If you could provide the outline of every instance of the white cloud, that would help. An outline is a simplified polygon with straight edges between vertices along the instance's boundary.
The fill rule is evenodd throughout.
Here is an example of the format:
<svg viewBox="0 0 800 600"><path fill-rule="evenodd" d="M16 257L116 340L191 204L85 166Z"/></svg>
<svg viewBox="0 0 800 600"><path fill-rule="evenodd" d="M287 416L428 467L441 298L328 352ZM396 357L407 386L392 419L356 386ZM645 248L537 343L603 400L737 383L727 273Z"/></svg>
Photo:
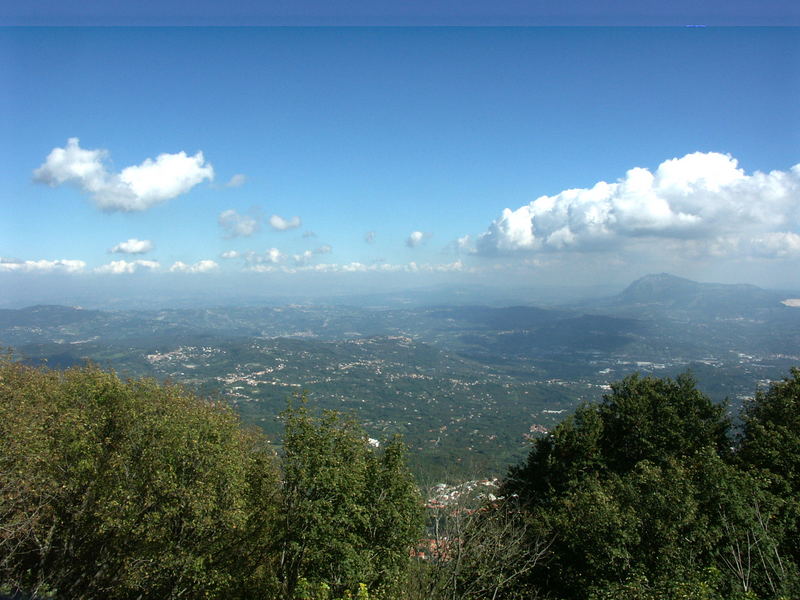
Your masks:
<svg viewBox="0 0 800 600"><path fill-rule="evenodd" d="M263 271L268 269L260 268L266 265L275 265L284 262L288 257L278 249L273 247L262 253L258 253L253 251L249 251L238 254L238 257L243 258L249 270Z"/></svg>
<svg viewBox="0 0 800 600"><path fill-rule="evenodd" d="M308 263L313 257L315 253L311 250L306 250L300 254L296 254L292 255L292 259L296 265L304 265Z"/></svg>
<svg viewBox="0 0 800 600"><path fill-rule="evenodd" d="M54 260L24 260L26 261L0 257L0 272L56 272L77 273L83 271L87 264L81 260L64 259Z"/></svg>
<svg viewBox="0 0 800 600"><path fill-rule="evenodd" d="M234 174L225 185L225 187L232 188L240 187L246 183L247 179L246 175L242 174Z"/></svg>
<svg viewBox="0 0 800 600"><path fill-rule="evenodd" d="M125 261L127 260L117 260L93 269L96 273L105 274L124 274L133 273L141 269L152 270L158 269L160 265L157 261L145 260Z"/></svg>
<svg viewBox="0 0 800 600"><path fill-rule="evenodd" d="M315 255L320 255L332 253L332 247L328 243L313 250L306 250L300 254L296 254L292 256L292 259L296 265L307 265L312 260Z"/></svg>
<svg viewBox="0 0 800 600"><path fill-rule="evenodd" d="M365 242L370 243L374 243L376 236L376 232L374 231L369 231L365 233L364 238Z"/></svg>
<svg viewBox="0 0 800 600"><path fill-rule="evenodd" d="M749 240L751 250L750 254L754 256L768 258L774 258L793 257L800 256L800 235L792 232L773 232L757 236Z"/></svg>
<svg viewBox="0 0 800 600"><path fill-rule="evenodd" d="M412 248L417 247L426 241L432 234L420 231L413 231L408 237L405 242L406 246Z"/></svg>
<svg viewBox="0 0 800 600"><path fill-rule="evenodd" d="M288 220L274 213L269 219L269 223L272 228L278 231L283 231L293 229L300 227L302 223L300 217L295 216Z"/></svg>
<svg viewBox="0 0 800 600"><path fill-rule="evenodd" d="M213 165L205 163L202 151L190 157L183 151L173 154L162 153L155 160L148 158L139 165L130 166L117 173L110 173L103 162L110 156L107 150L87 150L79 147L79 138L70 138L64 148L54 148L41 166L33 172L34 180L54 187L67 183L73 184L91 196L97 207L107 211L141 211L185 193L206 179L213 180Z"/></svg>
<svg viewBox="0 0 800 600"><path fill-rule="evenodd" d="M181 261L176 261L169 269L170 272L190 273L204 273L218 269L219 265L213 260L201 260L191 265L187 264Z"/></svg>
<svg viewBox="0 0 800 600"><path fill-rule="evenodd" d="M228 250L230 251L225 251L220 254L220 257L224 259L234 259L240 257L241 255L238 251L234 250Z"/></svg>
<svg viewBox="0 0 800 600"><path fill-rule="evenodd" d="M135 238L131 238L112 247L109 251L113 253L138 254L145 253L153 249L154 245L150 240L139 240Z"/></svg>
<svg viewBox="0 0 800 600"><path fill-rule="evenodd" d="M689 249L695 255L709 255L717 257L733 257L744 258L748 257L772 259L779 258L796 257L800 256L800 235L792 232L769 232L750 236L728 236L716 238Z"/></svg>
<svg viewBox="0 0 800 600"><path fill-rule="evenodd" d="M284 254L280 252L277 248L271 247L263 256L263 261L272 263L276 263L280 262L285 258Z"/></svg>
<svg viewBox="0 0 800 600"><path fill-rule="evenodd" d="M741 240L752 239L755 249L757 239L764 238L767 247L779 239L786 245L790 231L800 225L800 164L787 171L757 172L747 176L732 156L716 153L695 153L663 162L653 173L643 168L630 169L624 178L615 183L600 182L590 189L569 189L552 196L541 196L529 204L514 210L506 208L502 213L477 240L477 252L484 254L542 251L588 250L618 246L636 238L665 238L682 242L702 240L706 243L735 235L742 239L735 245L741 248ZM726 244L717 242L718 250Z"/></svg>
<svg viewBox="0 0 800 600"><path fill-rule="evenodd" d="M456 239L454 246L457 252L462 253L471 253L475 252L475 243L470 235L465 235Z"/></svg>
<svg viewBox="0 0 800 600"><path fill-rule="evenodd" d="M223 230L225 238L248 237L252 235L258 231L260 227L259 222L255 217L248 215L243 215L238 213L232 209L228 209L219 214L218 219L218 224Z"/></svg>

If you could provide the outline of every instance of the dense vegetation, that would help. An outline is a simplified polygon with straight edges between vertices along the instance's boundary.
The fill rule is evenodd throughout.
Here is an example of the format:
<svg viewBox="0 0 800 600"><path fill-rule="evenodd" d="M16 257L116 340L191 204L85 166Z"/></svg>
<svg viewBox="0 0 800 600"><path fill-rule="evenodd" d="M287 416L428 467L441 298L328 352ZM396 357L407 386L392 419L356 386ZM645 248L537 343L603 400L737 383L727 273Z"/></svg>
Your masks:
<svg viewBox="0 0 800 600"><path fill-rule="evenodd" d="M360 427L333 412L318 418L302 404L284 413L287 431L284 450L280 461L262 434L243 429L231 409L222 404L206 402L180 388L147 380L122 381L114 374L91 366L61 371L28 368L7 359L0 364L0 583L48 598L295 598L299 587L324 583L334 596L359 589L359 584L390 595L409 569L408 551L421 534L421 502L405 463L403 445L396 439L375 452Z"/></svg>
<svg viewBox="0 0 800 600"><path fill-rule="evenodd" d="M758 394L743 410L744 429L735 440L724 406L715 405L695 388L694 380L686 374L673 381L631 376L616 385L599 405L584 405L547 437L537 440L525 463L512 469L504 485L505 494L517 496L534 539L550 539L549 556L529 573L529 580L559 599L691 598L695 599L800 598L800 398L800 371L793 369L791 377Z"/></svg>
<svg viewBox="0 0 800 600"><path fill-rule="evenodd" d="M409 551L423 535L420 497L406 465L404 445L395 438L374 449L359 424L333 412L316 415L301 399L284 414L284 449L278 456L262 434L243 428L227 404L204 401L180 388L147 380L127 380L91 366L61 371L25 367L6 358L0 366L0 584L54 598L332 598L348 596L415 600L531 598L616 600L678 598L702 600L798 598L800 588L800 371L762 391L743 408L740 431L733 429L725 406L712 403L686 374L673 380L631 376L616 384L600 404L585 404L546 436L535 440L526 461L510 469L497 498L479 507L453 505L429 520L427 560L409 559Z"/></svg>

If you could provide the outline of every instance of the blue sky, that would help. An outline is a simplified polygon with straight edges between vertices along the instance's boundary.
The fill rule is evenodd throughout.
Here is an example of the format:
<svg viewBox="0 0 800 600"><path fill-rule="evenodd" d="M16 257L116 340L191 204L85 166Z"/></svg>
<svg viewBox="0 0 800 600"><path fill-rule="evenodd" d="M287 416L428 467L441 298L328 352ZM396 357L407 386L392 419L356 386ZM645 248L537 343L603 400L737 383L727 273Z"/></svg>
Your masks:
<svg viewBox="0 0 800 600"><path fill-rule="evenodd" d="M0 281L20 295L59 280L84 287L133 278L144 291L151 281L211 290L222 278L262 289L274 282L292 286L373 285L400 278L408 285L445 281L508 284L623 282L649 272L666 270L699 279L799 286L800 228L800 158L800 30L793 28L192 28L0 28L0 198L4 215L0 225Z"/></svg>

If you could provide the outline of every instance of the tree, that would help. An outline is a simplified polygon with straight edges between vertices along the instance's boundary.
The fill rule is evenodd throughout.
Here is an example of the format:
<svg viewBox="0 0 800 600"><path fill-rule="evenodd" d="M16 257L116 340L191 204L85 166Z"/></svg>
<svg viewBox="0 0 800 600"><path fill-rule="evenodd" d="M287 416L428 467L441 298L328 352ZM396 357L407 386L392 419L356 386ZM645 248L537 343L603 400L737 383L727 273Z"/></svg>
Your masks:
<svg viewBox="0 0 800 600"><path fill-rule="evenodd" d="M277 473L273 454L261 435L242 429L232 411L222 404L204 401L178 387L144 379L123 381L116 375L91 366L61 372L25 367L6 358L0 368L0 580L32 593L47 590L61 598L143 598L214 597L250 585L258 575L246 552L262 553L276 514Z"/></svg>
<svg viewBox="0 0 800 600"><path fill-rule="evenodd" d="M511 469L500 493L518 498L531 525L532 541L553 538L548 554L536 567L531 578L540 588L561 598L585 598L593 593L601 597L612 589L630 589L631 582L645 582L644 592L677 582L702 582L709 579L704 569L718 565L717 549L726 541L720 507L731 505L726 492L738 486L739 473L726 462L730 456L729 423L723 406L715 405L696 389L694 380L685 374L672 381L634 375L612 386L612 390L599 405L584 405L546 437L536 441L524 465ZM713 584L729 592L735 587L731 577Z"/></svg>
<svg viewBox="0 0 800 600"><path fill-rule="evenodd" d="M743 425L737 455L741 467L746 470L770 492L773 502L779 506L762 525L774 531L782 531L772 557L787 571L787 579L793 580L794 592L800 595L800 480L800 369L793 368L788 378L772 383L766 391L759 390L753 401L745 405L742 417Z"/></svg>
<svg viewBox="0 0 800 600"><path fill-rule="evenodd" d="M320 416L313 415L303 398L299 405L284 412L285 428L283 466L283 537L281 559L281 578L285 597L291 598L300 579L329 585L334 594L357 590L362 582L372 591L391 591L404 583L408 568L408 553L421 534L421 500L405 463L404 446L396 439L380 453L372 448L364 431L354 420L332 411L326 411Z"/></svg>
<svg viewBox="0 0 800 600"><path fill-rule="evenodd" d="M696 388L696 380L686 372L674 380L632 375L612 385L612 393L605 396L598 409L603 423L602 452L606 465L617 473L632 469L639 461L646 460L657 463L689 457L705 448L713 448L719 456L727 457L730 453L730 420L726 417L727 405L716 404Z"/></svg>
<svg viewBox="0 0 800 600"><path fill-rule="evenodd" d="M743 430L739 445L738 455L743 465L749 468L761 470L772 478L774 488L794 497L800 496L800 369L792 368L790 377L778 382L774 382L766 392L759 390L753 401L745 406L743 414Z"/></svg>

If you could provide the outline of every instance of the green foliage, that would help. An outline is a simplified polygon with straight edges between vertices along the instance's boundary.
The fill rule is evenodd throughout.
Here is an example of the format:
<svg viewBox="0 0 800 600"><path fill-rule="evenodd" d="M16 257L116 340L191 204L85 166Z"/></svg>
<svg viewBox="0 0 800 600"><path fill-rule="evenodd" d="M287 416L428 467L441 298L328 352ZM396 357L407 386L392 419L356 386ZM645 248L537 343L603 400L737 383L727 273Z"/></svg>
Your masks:
<svg viewBox="0 0 800 600"><path fill-rule="evenodd" d="M390 592L405 580L409 564L409 550L421 535L422 503L406 464L404 446L396 438L381 452L376 452L370 445L363 429L353 420L328 410L318 417L312 414L303 400L300 405L284 412L286 431L284 442L284 528L282 578L287 595L294 594L301 577L313 582L327 582L335 595L359 589L359 583L365 583L373 590Z"/></svg>
<svg viewBox="0 0 800 600"><path fill-rule="evenodd" d="M284 451L279 460L262 434L244 429L228 405L205 401L179 387L144 379L122 381L117 375L89 366L61 372L25 367L6 357L0 361L0 586L54 599L282 598L286 600L505 599L545 596L556 599L632 600L783 600L800 597L800 370L761 393L744 409L742 432L734 443L725 409L698 392L690 376L664 380L631 376L615 385L600 405L584 405L546 436L535 441L526 462L510 470L499 499L481 507L449 506L436 522L438 555L432 562L409 562L409 549L421 537L422 503L407 466L406 447L396 438L374 449L360 424L336 412L313 413L302 400L284 413Z"/></svg>
<svg viewBox="0 0 800 600"><path fill-rule="evenodd" d="M405 448L399 440L390 441L382 451L373 450L359 425L332 412L313 418L304 406L286 414L286 444L282 465L262 434L244 429L226 404L205 401L180 388L147 380L124 380L91 365L62 372L25 367L7 357L0 366L0 584L46 597L126 599L295 597L300 580L312 581L318 592L328 586L332 597L368 599L367 589L386 595L404 582L409 565L408 552L420 533L421 501L405 462Z"/></svg>
<svg viewBox="0 0 800 600"><path fill-rule="evenodd" d="M363 583L358 584L357 590L354 595L350 590L346 590L342 596L338 597L333 596L330 586L324 582L313 584L304 578L300 578L297 583L292 600L369 600L370 596L367 585Z"/></svg>
<svg viewBox="0 0 800 600"><path fill-rule="evenodd" d="M612 386L612 393L604 398L598 409L603 423L602 450L605 464L616 472L625 472L644 460L658 463L690 456L702 449L712 448L722 456L727 455L730 444L728 433L730 427L724 404L715 404L696 388L696 381L688 373L671 380L632 375Z"/></svg>
<svg viewBox="0 0 800 600"><path fill-rule="evenodd" d="M775 383L765 392L759 390L754 401L745 406L743 418L744 426L739 455L744 464L767 471L784 482L788 489L795 493L800 492L800 369L794 368L791 372L791 377Z"/></svg>
<svg viewBox="0 0 800 600"><path fill-rule="evenodd" d="M3 579L31 592L49 586L62 598L170 598L179 596L214 597L249 576L235 554L258 545L255 541L274 517L277 474L271 453L259 437L241 429L231 409L198 399L179 388L146 380L122 381L114 374L90 366L61 372L26 368L6 360L0 367L0 518L4 524L0 540L0 571Z"/></svg>
<svg viewBox="0 0 800 600"><path fill-rule="evenodd" d="M800 369L795 368L787 378L772 384L766 392L760 390L753 401L745 406L743 417L744 426L738 453L740 464L771 493L776 508L765 523L773 530L781 530L780 543L775 553L790 558L795 565L800 565Z"/></svg>
<svg viewBox="0 0 800 600"><path fill-rule="evenodd" d="M797 404L800 383L796 370L793 378L759 395L747 414L739 458L734 453L724 406L715 405L696 389L692 378L684 375L674 380L632 376L615 385L599 406L584 405L547 437L536 441L525 463L510 470L502 492L518 496L537 541L553 535L549 556L537 566L530 580L560 598L677 598L775 598L798 593L796 560L797 528L795 461L800 453Z"/></svg>

